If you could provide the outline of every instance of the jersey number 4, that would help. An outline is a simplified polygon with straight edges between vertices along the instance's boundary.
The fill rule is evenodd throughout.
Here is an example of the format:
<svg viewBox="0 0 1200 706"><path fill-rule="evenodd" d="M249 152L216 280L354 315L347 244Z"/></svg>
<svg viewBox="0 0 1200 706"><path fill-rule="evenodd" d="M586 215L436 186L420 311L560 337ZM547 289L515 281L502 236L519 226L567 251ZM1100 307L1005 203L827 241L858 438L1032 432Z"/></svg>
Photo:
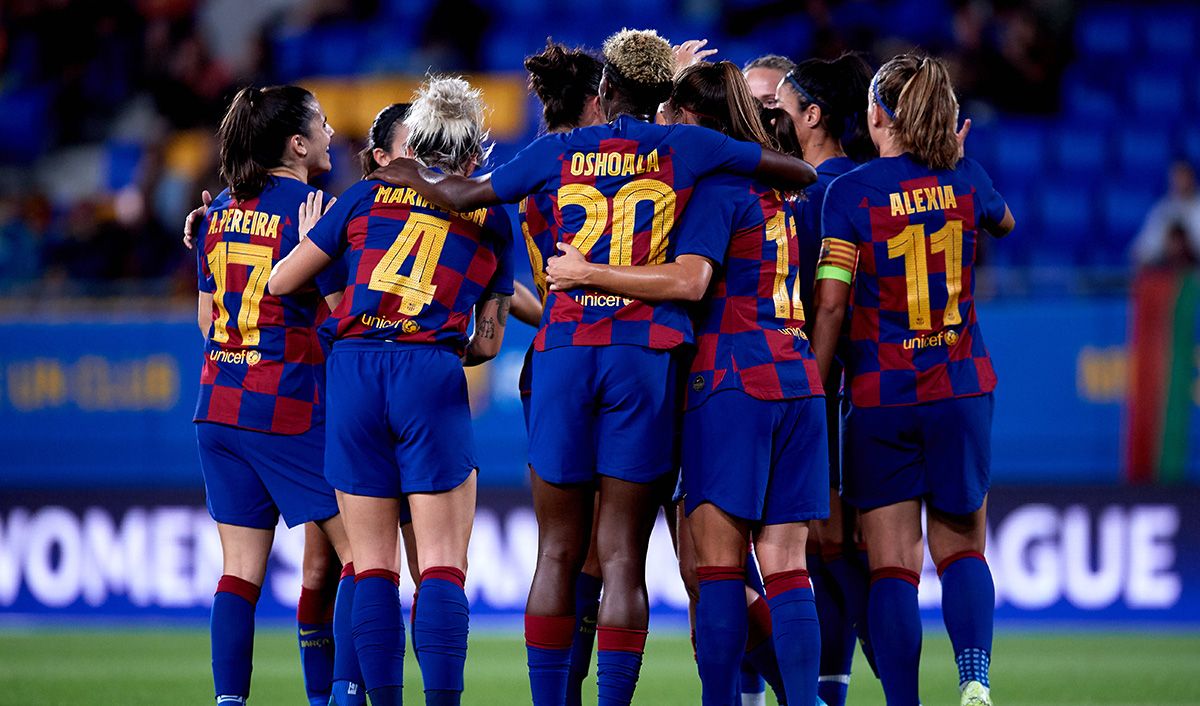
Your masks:
<svg viewBox="0 0 1200 706"><path fill-rule="evenodd" d="M411 213L399 235L373 270L367 288L397 296L400 300L399 313L409 316L416 316L433 301L437 288L433 283L433 278L447 238L450 224L448 220L424 214ZM412 267L408 275L399 274L400 269L410 255L414 256Z"/></svg>
<svg viewBox="0 0 1200 706"><path fill-rule="evenodd" d="M933 330L930 300L929 269L924 224L907 226L901 233L887 241L889 259L903 257L906 277L909 326L910 330ZM947 299L943 314L943 325L956 325L962 323L959 302L962 287L963 229L962 220L949 220L945 226L929 236L927 249L933 253L944 252Z"/></svg>
<svg viewBox="0 0 1200 706"><path fill-rule="evenodd" d="M232 265L247 266L249 270L246 286L242 292L237 321L237 330L241 333L242 345L257 346L260 340L259 322L261 302L264 296L273 261L273 247L234 242L220 242L206 256L215 284L215 291L213 299L218 315L213 324L212 341L219 343L228 342L230 335L228 329L230 313L224 302L227 291L227 268Z"/></svg>

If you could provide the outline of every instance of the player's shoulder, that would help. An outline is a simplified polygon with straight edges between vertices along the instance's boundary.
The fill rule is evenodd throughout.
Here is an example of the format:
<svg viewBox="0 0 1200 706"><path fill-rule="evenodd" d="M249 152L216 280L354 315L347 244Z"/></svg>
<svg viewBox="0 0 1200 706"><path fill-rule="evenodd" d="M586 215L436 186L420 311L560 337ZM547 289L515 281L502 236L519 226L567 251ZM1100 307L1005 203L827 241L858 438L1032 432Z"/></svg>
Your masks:
<svg viewBox="0 0 1200 706"><path fill-rule="evenodd" d="M275 200L298 200L305 199L311 193L318 190L305 182L293 178L272 176L265 186L260 199Z"/></svg>

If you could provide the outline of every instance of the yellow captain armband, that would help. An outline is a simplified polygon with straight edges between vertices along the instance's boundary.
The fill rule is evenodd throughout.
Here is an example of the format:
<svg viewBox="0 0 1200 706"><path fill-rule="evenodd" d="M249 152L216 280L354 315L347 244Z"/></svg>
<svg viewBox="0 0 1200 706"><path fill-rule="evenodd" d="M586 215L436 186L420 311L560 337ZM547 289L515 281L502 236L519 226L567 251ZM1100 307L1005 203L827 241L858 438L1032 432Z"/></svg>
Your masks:
<svg viewBox="0 0 1200 706"><path fill-rule="evenodd" d="M835 279L850 285L853 278L857 261L857 249L852 243L836 238L825 238L822 242L821 252L817 267L817 279Z"/></svg>

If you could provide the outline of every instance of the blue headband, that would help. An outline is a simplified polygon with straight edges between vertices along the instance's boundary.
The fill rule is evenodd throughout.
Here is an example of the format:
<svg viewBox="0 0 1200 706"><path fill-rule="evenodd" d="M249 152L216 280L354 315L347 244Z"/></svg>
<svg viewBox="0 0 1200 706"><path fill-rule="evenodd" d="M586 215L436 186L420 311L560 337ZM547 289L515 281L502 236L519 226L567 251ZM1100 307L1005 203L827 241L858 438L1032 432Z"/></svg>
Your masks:
<svg viewBox="0 0 1200 706"><path fill-rule="evenodd" d="M824 111L828 111L827 104L814 96L801 85L791 70L785 76L786 80L808 104L815 104Z"/></svg>
<svg viewBox="0 0 1200 706"><path fill-rule="evenodd" d="M871 88L872 93L875 101L890 119L895 120L896 117L894 111L885 104L882 98L878 86L879 76L878 74L872 79Z"/></svg>

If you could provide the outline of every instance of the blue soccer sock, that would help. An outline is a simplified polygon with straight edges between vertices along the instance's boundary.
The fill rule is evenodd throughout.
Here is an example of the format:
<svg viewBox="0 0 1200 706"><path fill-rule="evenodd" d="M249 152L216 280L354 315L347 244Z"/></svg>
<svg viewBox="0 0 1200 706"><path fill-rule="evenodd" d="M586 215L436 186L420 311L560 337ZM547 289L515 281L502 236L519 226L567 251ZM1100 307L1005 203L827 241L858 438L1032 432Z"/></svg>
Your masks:
<svg viewBox="0 0 1200 706"><path fill-rule="evenodd" d="M765 698L766 682L754 667L752 663L743 655L740 667L739 682L739 688L742 706L765 706Z"/></svg>
<svg viewBox="0 0 1200 706"><path fill-rule="evenodd" d="M770 611L777 657L783 678L788 704L814 704L817 699L817 684L820 661L820 630L811 583L807 571L800 569L775 573L764 577Z"/></svg>
<svg viewBox="0 0 1200 706"><path fill-rule="evenodd" d="M333 630L335 650L332 677L332 695L334 706L366 706L366 693L354 643L352 614L354 599L355 575L353 562L344 565L340 576L334 610Z"/></svg>
<svg viewBox="0 0 1200 706"><path fill-rule="evenodd" d="M310 706L327 706L330 699L334 653L334 640L331 611L333 607L322 590L302 587L301 594L297 606L298 641L306 693Z"/></svg>
<svg viewBox="0 0 1200 706"><path fill-rule="evenodd" d="M992 646L995 591L992 576L985 558L979 552L967 551L949 556L937 567L942 585L942 606L944 622L952 643L959 672L960 687L970 681L977 681L986 687L990 686L989 679L990 655Z"/></svg>
<svg viewBox="0 0 1200 706"><path fill-rule="evenodd" d="M702 684L702 704L722 706L735 702L739 693L740 669L747 637L747 614L745 602L745 568L740 567L699 566L697 570L699 589L699 597L696 608L696 642L698 667Z"/></svg>
<svg viewBox="0 0 1200 706"><path fill-rule="evenodd" d="M577 577L575 588L575 610L576 619L574 635L571 649L566 706L581 706L582 694L582 686L588 675L593 651L602 585L601 578L582 572Z"/></svg>
<svg viewBox="0 0 1200 706"><path fill-rule="evenodd" d="M454 566L429 567L421 575L419 608L415 611L413 622L414 648L419 652L419 664L423 678L427 706L456 706L461 702L469 626L469 610L464 590L465 574Z"/></svg>
<svg viewBox="0 0 1200 706"><path fill-rule="evenodd" d="M630 706L639 676L647 634L646 630L601 626L597 627L598 665L598 706Z"/></svg>
<svg viewBox="0 0 1200 706"><path fill-rule="evenodd" d="M848 687L856 642L853 625L844 611L844 597L836 581L828 571L825 561L820 554L808 554L807 561L820 626L821 642L818 694L829 706L844 706Z"/></svg>
<svg viewBox="0 0 1200 706"><path fill-rule="evenodd" d="M252 667L255 609L261 591L259 586L235 576L223 575L218 583L212 606L210 623L213 677L217 704L243 704L249 695Z"/></svg>
<svg viewBox="0 0 1200 706"><path fill-rule="evenodd" d="M533 706L560 706L565 702L568 684L572 643L575 631L576 619L574 615L558 616L539 616L526 613L525 618L525 636L527 651L527 661Z"/></svg>
<svg viewBox="0 0 1200 706"><path fill-rule="evenodd" d="M747 607L748 629L745 658L770 687L780 703L786 703L785 687L776 653L770 610L767 599L760 597Z"/></svg>
<svg viewBox="0 0 1200 706"><path fill-rule="evenodd" d="M354 599L352 614L354 644L367 691L373 706L400 706L405 643L405 633L398 593L399 575L395 572L384 569L371 569L358 572L355 578Z"/></svg>
<svg viewBox="0 0 1200 706"><path fill-rule="evenodd" d="M889 706L919 706L918 681L922 633L918 603L918 591L919 573L899 567L884 567L873 570L868 603L868 619L879 677Z"/></svg>

